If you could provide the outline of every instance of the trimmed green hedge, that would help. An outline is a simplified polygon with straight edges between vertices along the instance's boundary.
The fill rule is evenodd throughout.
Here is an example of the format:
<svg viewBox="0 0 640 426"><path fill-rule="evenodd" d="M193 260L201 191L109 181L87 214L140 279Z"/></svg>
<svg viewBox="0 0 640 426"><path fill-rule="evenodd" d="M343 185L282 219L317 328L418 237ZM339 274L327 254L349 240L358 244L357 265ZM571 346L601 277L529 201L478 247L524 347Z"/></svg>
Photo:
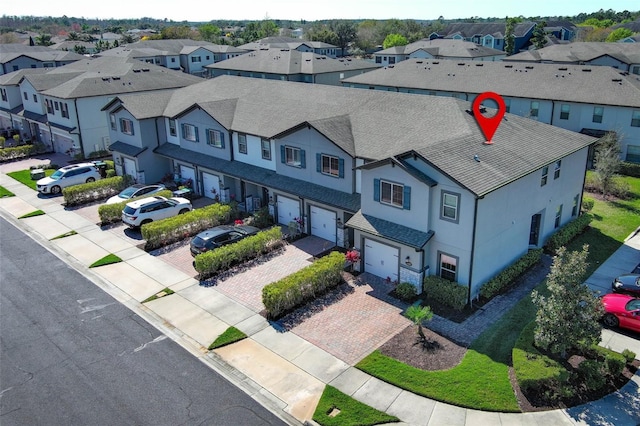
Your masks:
<svg viewBox="0 0 640 426"><path fill-rule="evenodd" d="M491 299L508 287L511 283L539 261L542 255L543 251L542 249L533 249L498 274L482 286L480 290L480 296L487 299Z"/></svg>
<svg viewBox="0 0 640 426"><path fill-rule="evenodd" d="M62 192L67 206L73 206L85 204L110 197L117 194L132 183L132 178L128 175L102 179L86 183L63 188Z"/></svg>
<svg viewBox="0 0 640 426"><path fill-rule="evenodd" d="M141 229L142 237L146 240L145 249L151 250L168 245L192 236L204 230L228 222L231 216L231 206L217 203L208 206L190 211L184 214L152 222L142 225Z"/></svg>
<svg viewBox="0 0 640 426"><path fill-rule="evenodd" d="M47 146L41 143L37 142L33 144L15 147L11 147L5 148L0 149L0 162L13 160L21 158L25 158L35 154L44 153L48 151Z"/></svg>
<svg viewBox="0 0 640 426"><path fill-rule="evenodd" d="M438 276L433 275L425 277L423 284L423 291L425 292L427 300L431 299L457 310L463 310L467 304L468 292L468 288L457 283L445 279Z"/></svg>
<svg viewBox="0 0 640 426"><path fill-rule="evenodd" d="M235 243L223 246L211 251L206 252L199 254L195 257L195 269L200 275L200 279L204 279L214 275L219 272L229 269L232 265L240 263L267 253L283 245L282 234L281 228L277 226L245 238Z"/></svg>
<svg viewBox="0 0 640 426"><path fill-rule="evenodd" d="M582 211L587 212L591 211L593 208L595 204L595 200L592 198L587 196L583 196L581 207Z"/></svg>
<svg viewBox="0 0 640 426"><path fill-rule="evenodd" d="M101 221L101 225L106 225L111 223L115 223L121 221L122 211L128 202L129 202L148 197L148 195L142 195L144 196L137 197L117 203L111 204L107 204L101 205L98 209L98 213ZM155 196L162 196L166 198L171 198L173 195L172 191L168 190L164 190L152 195Z"/></svg>
<svg viewBox="0 0 640 426"><path fill-rule="evenodd" d="M640 178L640 163L622 162L620 165L619 173L627 176Z"/></svg>
<svg viewBox="0 0 640 426"><path fill-rule="evenodd" d="M554 253L559 248L564 246L574 239L574 238L582 233L589 225L592 219L591 214L584 214L579 216L559 229L546 240L544 248L547 252Z"/></svg>
<svg viewBox="0 0 640 426"><path fill-rule="evenodd" d="M265 286L262 291L262 300L270 318L276 318L285 312L303 304L329 289L338 285L342 280L341 273L344 267L345 257L343 253L335 251L319 259L307 267L278 281Z"/></svg>

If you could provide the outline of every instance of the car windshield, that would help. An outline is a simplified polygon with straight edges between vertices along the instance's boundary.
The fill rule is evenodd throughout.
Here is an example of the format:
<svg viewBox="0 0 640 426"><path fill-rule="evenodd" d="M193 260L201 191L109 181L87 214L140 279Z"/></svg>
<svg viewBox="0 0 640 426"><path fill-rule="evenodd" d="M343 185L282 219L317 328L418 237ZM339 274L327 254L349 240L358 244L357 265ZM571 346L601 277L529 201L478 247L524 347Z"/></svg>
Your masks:
<svg viewBox="0 0 640 426"><path fill-rule="evenodd" d="M195 247L196 247L200 248L205 246L206 241L200 237L196 236L192 241L192 245Z"/></svg>
<svg viewBox="0 0 640 426"><path fill-rule="evenodd" d="M63 175L63 171L59 170L55 171L50 177L51 179L56 180L61 179L59 178Z"/></svg>
<svg viewBox="0 0 640 426"><path fill-rule="evenodd" d="M129 187L120 192L119 195L120 198L131 198L131 197L135 191L136 191L140 188L130 187Z"/></svg>
<svg viewBox="0 0 640 426"><path fill-rule="evenodd" d="M640 299L632 299L627 303L625 308L626 308L627 311L635 311L640 310Z"/></svg>

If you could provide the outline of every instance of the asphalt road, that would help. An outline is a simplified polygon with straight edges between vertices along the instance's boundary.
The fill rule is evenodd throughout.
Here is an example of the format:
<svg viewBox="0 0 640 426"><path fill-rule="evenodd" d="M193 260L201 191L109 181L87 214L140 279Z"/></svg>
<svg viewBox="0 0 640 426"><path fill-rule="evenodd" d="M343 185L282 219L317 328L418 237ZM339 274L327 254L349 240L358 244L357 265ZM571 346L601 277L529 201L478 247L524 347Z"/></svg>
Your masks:
<svg viewBox="0 0 640 426"><path fill-rule="evenodd" d="M280 425L284 422L193 356L4 219L0 217L0 422L2 426L25 425Z"/></svg>

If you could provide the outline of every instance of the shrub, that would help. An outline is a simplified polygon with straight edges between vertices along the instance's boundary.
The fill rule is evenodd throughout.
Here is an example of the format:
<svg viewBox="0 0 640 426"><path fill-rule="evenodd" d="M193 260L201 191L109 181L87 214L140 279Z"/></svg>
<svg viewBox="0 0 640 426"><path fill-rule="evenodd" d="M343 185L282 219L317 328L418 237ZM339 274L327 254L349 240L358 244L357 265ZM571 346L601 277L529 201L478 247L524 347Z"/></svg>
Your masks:
<svg viewBox="0 0 640 426"><path fill-rule="evenodd" d="M584 196L582 200L582 206L581 204L582 209L584 212L588 212L592 210L595 204L595 200L593 198Z"/></svg>
<svg viewBox="0 0 640 426"><path fill-rule="evenodd" d="M413 300L417 296L417 292L415 287L412 283L404 282L397 285L395 289L395 293L401 300L409 302Z"/></svg>
<svg viewBox="0 0 640 426"><path fill-rule="evenodd" d="M35 143L30 145L26 145L15 147L4 148L0 149L0 161L9 161L21 158L25 158L32 155L37 154L43 153L47 152L47 146L39 142Z"/></svg>
<svg viewBox="0 0 640 426"><path fill-rule="evenodd" d="M107 169L106 172L106 176L107 178L111 178L116 176L116 171L112 169Z"/></svg>
<svg viewBox="0 0 640 426"><path fill-rule="evenodd" d="M629 184L618 176L616 176L612 181L609 190L610 194L618 198L623 199L628 199L631 191L631 188Z"/></svg>
<svg viewBox="0 0 640 426"><path fill-rule="evenodd" d="M619 377L622 373L627 360L625 356L610 349L598 345L594 345L589 348L584 350L585 355L589 358L597 359L603 366L604 370L614 377Z"/></svg>
<svg viewBox="0 0 640 426"><path fill-rule="evenodd" d="M106 165L107 170L113 170L115 169L115 165L113 160L105 160L104 162Z"/></svg>
<svg viewBox="0 0 640 426"><path fill-rule="evenodd" d="M128 175L123 176L117 176L103 179L78 185L74 185L63 189L62 191L66 205L69 206L80 205L107 198L116 194L131 184L132 180Z"/></svg>
<svg viewBox="0 0 640 426"><path fill-rule="evenodd" d="M603 387L606 383L606 379L603 373L602 368L602 364L600 361L587 359L580 363L578 369L578 373L584 378L584 382L586 386L589 390L597 390Z"/></svg>
<svg viewBox="0 0 640 426"><path fill-rule="evenodd" d="M625 162L621 162L619 172L620 174L632 177L640 178L640 164L636 163Z"/></svg>
<svg viewBox="0 0 640 426"><path fill-rule="evenodd" d="M254 213L252 222L251 224L259 228L265 228L270 226L274 224L273 217L269 213L268 206L264 206Z"/></svg>
<svg viewBox="0 0 640 426"><path fill-rule="evenodd" d="M627 363L631 363L635 359L636 353L628 349L624 349L626 350L623 350L622 355L625 359Z"/></svg>
<svg viewBox="0 0 640 426"><path fill-rule="evenodd" d="M137 197L117 203L113 204L107 204L101 205L98 209L98 213L101 221L101 225L105 225L121 221L122 211L127 203L138 199L147 198L147 195L142 195L144 196ZM162 196L168 198L172 197L172 192L168 190L164 190L153 195L156 196Z"/></svg>
<svg viewBox="0 0 640 426"><path fill-rule="evenodd" d="M546 251L553 253L561 247L567 244L577 236L581 234L589 225L592 219L591 214L584 214L579 216L559 229L546 240L544 247Z"/></svg>
<svg viewBox="0 0 640 426"><path fill-rule="evenodd" d="M152 250L184 239L192 236L202 231L229 221L231 210L231 206L220 204L213 204L208 206L190 211L184 214L144 224L141 228L142 236L146 241L145 250Z"/></svg>
<svg viewBox="0 0 640 426"><path fill-rule="evenodd" d="M584 190L586 191L595 193L596 192L601 192L601 187L598 181L596 173L587 173L585 179Z"/></svg>
<svg viewBox="0 0 640 426"><path fill-rule="evenodd" d="M307 267L276 282L269 284L262 289L262 300L270 318L277 318L285 312L303 304L307 301L313 299L327 290L336 286L341 282L342 278L341 272L344 266L345 254L335 251L319 259Z"/></svg>
<svg viewBox="0 0 640 426"><path fill-rule="evenodd" d="M535 249L531 250L515 262L501 272L482 286L480 290L480 294L483 298L490 299L496 295L504 291L511 283L539 261L542 254L542 249Z"/></svg>
<svg viewBox="0 0 640 426"><path fill-rule="evenodd" d="M441 277L432 275L424 278L423 289L426 294L427 300L432 300L458 310L463 310L467 303L468 289L465 287L455 282L452 282Z"/></svg>
<svg viewBox="0 0 640 426"><path fill-rule="evenodd" d="M61 167L54 163L49 163L51 164L42 164L30 166L30 170L41 169L43 170L50 169L56 170L60 168Z"/></svg>
<svg viewBox="0 0 640 426"><path fill-rule="evenodd" d="M92 159L96 158L100 158L108 156L112 155L111 154L108 150L97 150L99 151L95 151L88 154L87 158Z"/></svg>
<svg viewBox="0 0 640 426"><path fill-rule="evenodd" d="M235 243L220 247L214 250L198 254L195 258L195 269L200 275L200 279L204 279L224 270L228 269L233 265L252 259L269 252L283 245L281 227L274 227L267 230L258 232L257 234L247 237Z"/></svg>

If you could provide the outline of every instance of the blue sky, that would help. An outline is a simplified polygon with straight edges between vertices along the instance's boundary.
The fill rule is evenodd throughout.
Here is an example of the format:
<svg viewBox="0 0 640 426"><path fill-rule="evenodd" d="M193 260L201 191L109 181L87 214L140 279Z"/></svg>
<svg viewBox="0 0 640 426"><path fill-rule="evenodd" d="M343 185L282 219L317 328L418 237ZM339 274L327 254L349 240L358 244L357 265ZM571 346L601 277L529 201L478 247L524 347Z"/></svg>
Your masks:
<svg viewBox="0 0 640 426"><path fill-rule="evenodd" d="M304 19L310 21L324 19L387 19L391 18L424 20L437 19L440 15L447 19L478 17L533 16L563 16L594 12L603 9L640 11L640 3L636 0L563 0L439 0L329 0L311 1L289 0L215 0L211 1L175 0L131 1L113 0L107 1L9 0L4 1L0 13L4 15L61 16L108 19L113 18L135 18L148 17L178 21L207 21L219 19L250 20L260 20L266 17L273 19Z"/></svg>

